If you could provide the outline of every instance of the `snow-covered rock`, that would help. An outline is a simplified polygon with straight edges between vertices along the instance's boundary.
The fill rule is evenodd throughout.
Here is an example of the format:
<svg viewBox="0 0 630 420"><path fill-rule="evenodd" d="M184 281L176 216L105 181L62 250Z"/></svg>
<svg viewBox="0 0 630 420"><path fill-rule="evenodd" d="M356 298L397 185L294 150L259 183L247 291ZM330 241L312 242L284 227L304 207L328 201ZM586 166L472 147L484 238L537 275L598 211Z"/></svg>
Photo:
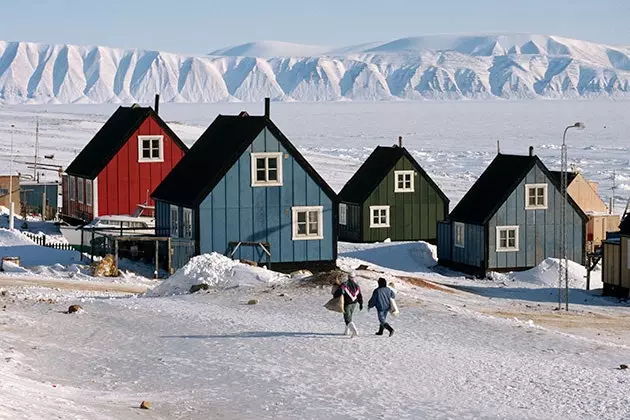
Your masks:
<svg viewBox="0 0 630 420"><path fill-rule="evenodd" d="M68 45L51 45L23 42L0 42L2 65L0 69L0 103L112 103L129 102L152 103L154 94L159 92L164 102L182 102L260 101L267 96L280 101L301 101L423 99L448 99L622 97L630 96L630 48L611 46L555 36L520 34L443 35L404 38L382 43L376 42L339 48L272 41L253 42L217 50L206 56L186 56L163 52Z"/></svg>

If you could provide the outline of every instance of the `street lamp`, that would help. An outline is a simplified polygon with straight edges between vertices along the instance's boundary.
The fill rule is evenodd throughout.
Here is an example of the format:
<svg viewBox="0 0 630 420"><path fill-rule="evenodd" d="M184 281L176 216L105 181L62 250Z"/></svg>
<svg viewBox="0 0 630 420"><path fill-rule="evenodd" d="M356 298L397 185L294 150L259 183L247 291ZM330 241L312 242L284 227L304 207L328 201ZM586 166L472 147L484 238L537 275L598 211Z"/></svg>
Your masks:
<svg viewBox="0 0 630 420"><path fill-rule="evenodd" d="M567 231L566 226L567 216L566 216L568 200L567 196L568 180L567 167L568 165L566 139L567 130L574 128L580 130L585 129L585 124L581 122L577 122L572 125L566 127L563 134L561 152L561 191L562 195L561 210L561 239L559 265L559 290L558 294L559 302L558 309L561 309L562 304L563 284L564 283L565 310L568 311L569 299L567 247Z"/></svg>
<svg viewBox="0 0 630 420"><path fill-rule="evenodd" d="M12 180L13 176L13 144L14 124L11 124L10 137L10 154L9 177L9 229L12 230L14 229L14 206L12 196L13 188L13 184Z"/></svg>

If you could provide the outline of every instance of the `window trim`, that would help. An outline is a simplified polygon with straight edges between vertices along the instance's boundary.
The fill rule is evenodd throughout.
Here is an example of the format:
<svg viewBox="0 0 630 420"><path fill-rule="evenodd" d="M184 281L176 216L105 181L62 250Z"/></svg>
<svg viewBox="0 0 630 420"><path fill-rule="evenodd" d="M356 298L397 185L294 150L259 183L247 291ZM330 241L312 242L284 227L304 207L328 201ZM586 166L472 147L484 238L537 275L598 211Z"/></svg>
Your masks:
<svg viewBox="0 0 630 420"><path fill-rule="evenodd" d="M179 231L179 207L175 205L170 205L170 221L169 225L170 229L170 236L173 237L179 237L180 232ZM173 221L173 217L175 214L176 218L175 228L174 229Z"/></svg>
<svg viewBox="0 0 630 420"><path fill-rule="evenodd" d="M250 154L251 166L251 187L264 187L283 186L283 167L282 163L283 159L283 152L253 152ZM278 177L277 181L256 181L256 175L257 173L256 160L260 158L266 158L266 165L265 169L266 177L268 176L267 159L272 158L276 158L277 162L277 167Z"/></svg>
<svg viewBox="0 0 630 420"><path fill-rule="evenodd" d="M164 135L138 135L138 163L155 163L164 162ZM142 142L146 140L159 140L159 150L160 158L143 158L143 146Z"/></svg>
<svg viewBox="0 0 630 420"><path fill-rule="evenodd" d="M75 177L71 175L68 178L69 199L71 201L75 201L76 194L75 181Z"/></svg>
<svg viewBox="0 0 630 420"><path fill-rule="evenodd" d="M348 208L346 203L340 203L339 206L339 224L345 226L347 225L347 210Z"/></svg>
<svg viewBox="0 0 630 420"><path fill-rule="evenodd" d="M416 172L413 170L395 170L394 173L394 183L395 181L394 190L395 193L406 193L415 192L415 176ZM404 175L410 175L411 184L410 188L400 188L398 184L399 184L399 176L403 176L403 185L404 183Z"/></svg>
<svg viewBox="0 0 630 420"><path fill-rule="evenodd" d="M548 208L548 183L534 183L532 184L525 184L525 210L543 210ZM544 198L544 205L529 205L529 199L530 197L529 192L530 188L535 188L537 189L542 187L544 190L543 196Z"/></svg>
<svg viewBox="0 0 630 420"><path fill-rule="evenodd" d="M192 209L183 207L182 210L182 237L188 239L192 239L193 236L192 233L193 222ZM186 223L188 219L189 223Z"/></svg>
<svg viewBox="0 0 630 420"><path fill-rule="evenodd" d="M293 206L292 209L292 240L320 240L324 238L323 233L323 206ZM298 221L297 217L299 212L307 212L307 224L308 222L308 213L314 211L318 212L318 231L317 235L309 235L307 230L307 235L298 235Z"/></svg>
<svg viewBox="0 0 630 420"><path fill-rule="evenodd" d="M370 214L370 228L389 228L390 226L390 206L388 205L377 205L375 206L371 206L369 207L370 211L369 216ZM374 224L374 211L376 210L386 210L386 223L384 224ZM379 217L380 219L380 215L379 213Z"/></svg>
<svg viewBox="0 0 630 420"><path fill-rule="evenodd" d="M454 222L454 246L458 248L465 248L465 224L460 222ZM459 241L458 240L458 229L461 229L461 242Z"/></svg>
<svg viewBox="0 0 630 420"><path fill-rule="evenodd" d="M509 226L496 226L496 252L519 252L519 239L520 241L519 226L517 225L513 225ZM510 231L515 230L515 247L511 248L512 247L500 247L500 232L505 231Z"/></svg>

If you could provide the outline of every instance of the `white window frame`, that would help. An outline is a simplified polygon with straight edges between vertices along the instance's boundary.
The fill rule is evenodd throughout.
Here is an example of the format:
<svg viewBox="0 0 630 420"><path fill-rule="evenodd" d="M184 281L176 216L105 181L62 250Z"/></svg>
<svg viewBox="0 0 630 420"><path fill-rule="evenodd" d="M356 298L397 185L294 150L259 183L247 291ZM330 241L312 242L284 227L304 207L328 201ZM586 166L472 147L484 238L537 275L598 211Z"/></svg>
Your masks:
<svg viewBox="0 0 630 420"><path fill-rule="evenodd" d="M496 252L519 252L519 226L515 225L511 226L496 226ZM501 240L500 236L503 231L509 232L510 231L515 231L515 247L509 247L509 245L504 247L501 246Z"/></svg>
<svg viewBox="0 0 630 420"><path fill-rule="evenodd" d="M85 182L86 188L85 200L85 204L91 206L93 205L93 185L92 180L87 179Z"/></svg>
<svg viewBox="0 0 630 420"><path fill-rule="evenodd" d="M548 185L545 183L539 183L535 184L525 184L525 210L539 210L548 208ZM530 195L530 189L535 187L536 193L536 200L538 197L537 193L539 188L543 188L543 194L544 204L538 204L532 205L529 203Z"/></svg>
<svg viewBox="0 0 630 420"><path fill-rule="evenodd" d="M75 177L70 175L68 178L69 199L71 201L75 201L76 194L75 181Z"/></svg>
<svg viewBox="0 0 630 420"><path fill-rule="evenodd" d="M390 206L378 205L380 206L370 206L370 228L390 228ZM385 210L385 216L386 220L385 223L381 223L380 218L381 220L383 210ZM376 224L374 221L375 211L379 212L378 216L379 220Z"/></svg>
<svg viewBox="0 0 630 420"><path fill-rule="evenodd" d="M394 188L394 192L399 193L406 193L415 191L415 170L400 170L398 171L394 171L394 177L395 183ZM408 188L404 185L406 181L405 178L408 175L410 179L410 187ZM399 186L400 178L402 178L403 186L401 187Z"/></svg>
<svg viewBox="0 0 630 420"><path fill-rule="evenodd" d="M454 246L460 248L464 248L465 246L465 224L460 222L455 222L454 225Z"/></svg>
<svg viewBox="0 0 630 420"><path fill-rule="evenodd" d="M297 206L292 208L292 240L318 240L323 239L323 206ZM306 212L307 234L298 234L298 214ZM309 213L317 212L317 233L309 233Z"/></svg>
<svg viewBox="0 0 630 420"><path fill-rule="evenodd" d="M345 226L347 225L347 204L343 203L339 203L339 224Z"/></svg>
<svg viewBox="0 0 630 420"><path fill-rule="evenodd" d="M78 203L83 204L84 202L85 189L84 186L84 179L82 178L77 178L77 199Z"/></svg>
<svg viewBox="0 0 630 420"><path fill-rule="evenodd" d="M179 207L175 205L171 205L170 208L170 236L173 237L179 237Z"/></svg>
<svg viewBox="0 0 630 420"><path fill-rule="evenodd" d="M160 135L138 135L138 162L164 162L164 136ZM151 156L153 151L152 142L155 140L159 140L159 158L151 157L147 158L143 156L143 141L150 141L150 148L149 148Z"/></svg>
<svg viewBox="0 0 630 420"><path fill-rule="evenodd" d="M192 223L193 225L192 209L188 208L183 208L183 212L182 217L183 221L182 223L183 227L182 228L183 232L182 233L184 238L188 239L192 239Z"/></svg>
<svg viewBox="0 0 630 420"><path fill-rule="evenodd" d="M282 168L283 152L255 152L251 154L251 187L260 187L283 186L283 172ZM277 162L277 180L271 181L266 180L262 181L257 181L257 159L265 159L265 176L267 180L269 173L268 162L270 158L275 158Z"/></svg>

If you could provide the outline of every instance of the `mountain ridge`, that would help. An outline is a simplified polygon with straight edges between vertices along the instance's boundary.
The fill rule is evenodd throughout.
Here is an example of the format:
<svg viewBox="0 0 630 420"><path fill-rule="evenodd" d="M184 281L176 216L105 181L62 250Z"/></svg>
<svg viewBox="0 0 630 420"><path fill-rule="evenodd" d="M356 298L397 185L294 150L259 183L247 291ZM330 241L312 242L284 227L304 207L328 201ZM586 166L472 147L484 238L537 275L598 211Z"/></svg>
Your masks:
<svg viewBox="0 0 630 420"><path fill-rule="evenodd" d="M150 50L110 48L98 46L50 45L36 43L0 41L0 103L107 103L150 102L156 92L167 102L260 101L264 96L281 101L514 99L561 98L630 98L630 47L618 47L550 35L520 34L477 34L465 35L447 34L402 38L385 42L373 42L343 47L326 47L274 41L263 41L238 45L216 50L208 55L184 55Z"/></svg>

